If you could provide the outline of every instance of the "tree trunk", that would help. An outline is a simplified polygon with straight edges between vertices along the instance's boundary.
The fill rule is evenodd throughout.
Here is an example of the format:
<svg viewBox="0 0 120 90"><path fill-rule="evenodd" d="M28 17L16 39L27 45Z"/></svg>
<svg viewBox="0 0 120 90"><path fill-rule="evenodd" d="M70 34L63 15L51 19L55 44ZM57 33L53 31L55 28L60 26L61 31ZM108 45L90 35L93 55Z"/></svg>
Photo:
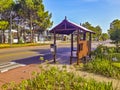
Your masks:
<svg viewBox="0 0 120 90"><path fill-rule="evenodd" d="M1 43L3 43L3 30L2 32L2 36L1 34L2 40L1 38Z"/></svg>
<svg viewBox="0 0 120 90"><path fill-rule="evenodd" d="M35 29L33 24L32 27L33 25L32 36L33 42L35 42Z"/></svg>
<svg viewBox="0 0 120 90"><path fill-rule="evenodd" d="M32 16L30 14L30 31L31 35L30 40L31 38L31 43L33 43L33 37L32 26Z"/></svg>
<svg viewBox="0 0 120 90"><path fill-rule="evenodd" d="M116 51L118 54L119 50L119 42L117 40L116 45Z"/></svg>
<svg viewBox="0 0 120 90"><path fill-rule="evenodd" d="M5 43L5 30L3 30L3 43Z"/></svg>
<svg viewBox="0 0 120 90"><path fill-rule="evenodd" d="M26 43L26 31L24 29L24 34L23 39L24 37L24 43Z"/></svg>
<svg viewBox="0 0 120 90"><path fill-rule="evenodd" d="M40 41L40 32L38 32L38 41Z"/></svg>
<svg viewBox="0 0 120 90"><path fill-rule="evenodd" d="M17 28L17 35L18 43L20 43L20 36L19 25Z"/></svg>
<svg viewBox="0 0 120 90"><path fill-rule="evenodd" d="M2 43L2 35L0 35L0 43Z"/></svg>

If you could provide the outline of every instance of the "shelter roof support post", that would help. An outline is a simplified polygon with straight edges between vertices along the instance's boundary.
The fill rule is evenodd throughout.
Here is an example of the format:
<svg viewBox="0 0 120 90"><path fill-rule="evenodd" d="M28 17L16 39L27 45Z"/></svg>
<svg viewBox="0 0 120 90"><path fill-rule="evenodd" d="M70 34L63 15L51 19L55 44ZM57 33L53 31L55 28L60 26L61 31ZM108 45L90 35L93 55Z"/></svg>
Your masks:
<svg viewBox="0 0 120 90"><path fill-rule="evenodd" d="M92 33L89 33L89 56L91 59L91 54L90 51L91 53L91 49L92 37Z"/></svg>
<svg viewBox="0 0 120 90"><path fill-rule="evenodd" d="M79 46L80 34L79 36L80 32L78 28L77 33L77 66L79 63Z"/></svg>
<svg viewBox="0 0 120 90"><path fill-rule="evenodd" d="M70 64L72 64L73 52L73 34L71 34L71 53L70 60Z"/></svg>
<svg viewBox="0 0 120 90"><path fill-rule="evenodd" d="M54 49L55 49L53 57L54 61L55 64L56 62L56 32L54 30L54 47L55 45Z"/></svg>
<svg viewBox="0 0 120 90"><path fill-rule="evenodd" d="M83 36L83 40L86 40L86 32L84 32Z"/></svg>
<svg viewBox="0 0 120 90"><path fill-rule="evenodd" d="M86 32L84 32L83 35L83 40L86 40ZM83 57L83 58L86 64L87 60L86 57Z"/></svg>

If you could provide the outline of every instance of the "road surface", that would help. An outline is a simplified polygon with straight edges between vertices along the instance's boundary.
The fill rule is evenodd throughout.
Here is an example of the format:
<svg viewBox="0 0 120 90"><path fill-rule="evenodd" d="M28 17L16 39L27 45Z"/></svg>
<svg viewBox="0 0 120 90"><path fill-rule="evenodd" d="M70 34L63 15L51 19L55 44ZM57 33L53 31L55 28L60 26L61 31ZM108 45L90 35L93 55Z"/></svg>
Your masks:
<svg viewBox="0 0 120 90"><path fill-rule="evenodd" d="M43 46L34 46L26 47L12 48L0 49L0 64L3 63L10 61L13 61L18 63L27 64L40 63L41 61L40 62L40 57L44 57L45 60L52 60L52 55L50 51L50 45L45 45ZM69 63L70 49L70 44L60 44L58 45L57 46L57 60L61 61L66 64L67 63ZM98 43L93 43L92 45L93 49L97 47Z"/></svg>
<svg viewBox="0 0 120 90"><path fill-rule="evenodd" d="M3 63L10 61L12 61L23 64L34 64L39 63L41 62L40 57L44 57L45 60L52 60L52 55L50 51L50 45L46 45L44 46L34 46L28 47L12 48L4 49L0 49L0 64ZM68 44L64 44L66 45L59 45L59 48L57 50L58 54L57 52L57 56L58 58L56 59L63 59L63 56L65 60L68 55L69 58L70 54L70 45Z"/></svg>

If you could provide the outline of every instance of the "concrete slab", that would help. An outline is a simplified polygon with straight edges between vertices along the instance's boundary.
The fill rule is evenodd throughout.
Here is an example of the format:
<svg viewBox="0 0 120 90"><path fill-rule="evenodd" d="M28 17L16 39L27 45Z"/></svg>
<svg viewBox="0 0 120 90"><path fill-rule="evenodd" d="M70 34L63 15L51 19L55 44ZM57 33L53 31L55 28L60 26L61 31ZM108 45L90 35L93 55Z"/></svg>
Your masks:
<svg viewBox="0 0 120 90"><path fill-rule="evenodd" d="M12 69L14 69L18 67L25 66L24 64L20 64L15 62L5 62L7 63L0 64L0 73L2 73L8 71Z"/></svg>

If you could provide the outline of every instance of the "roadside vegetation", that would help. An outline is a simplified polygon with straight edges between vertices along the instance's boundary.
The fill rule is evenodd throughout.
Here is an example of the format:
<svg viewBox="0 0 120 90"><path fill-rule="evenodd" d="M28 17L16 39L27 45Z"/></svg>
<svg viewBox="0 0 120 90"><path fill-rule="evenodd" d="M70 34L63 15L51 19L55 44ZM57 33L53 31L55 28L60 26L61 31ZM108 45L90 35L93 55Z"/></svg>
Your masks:
<svg viewBox="0 0 120 90"><path fill-rule="evenodd" d="M105 60L98 59L94 60L90 62L85 64L83 69L87 71L92 72L98 74L104 75L105 76L114 78L119 79L120 79L120 67L117 65L120 65L120 64L113 63L108 60Z"/></svg>
<svg viewBox="0 0 120 90"><path fill-rule="evenodd" d="M104 75L105 76L114 78L119 79L120 79L120 53L117 53L116 49L113 47L108 47L100 45L96 50L92 52L93 60L92 60L89 62L83 65L83 70L84 70L98 74Z"/></svg>
<svg viewBox="0 0 120 90"><path fill-rule="evenodd" d="M52 26L53 22L52 20L51 22L52 13L45 9L44 3L43 5L43 0L6 0L0 0L0 43L13 43L11 42L15 40L13 39L17 39L18 42L16 43L21 43L21 38L25 43L29 41L30 42L32 43L37 40L35 39L38 37L39 37L38 40L36 41L41 41L39 39L43 36L43 32Z"/></svg>
<svg viewBox="0 0 120 90"><path fill-rule="evenodd" d="M61 69L60 69L56 67L49 67L51 68L44 70L46 69L41 68L41 72L40 73L34 72L33 71L34 78L27 80L22 81L20 84L16 84L12 82L13 83L9 83L2 86L2 89L6 90L10 89L11 90L113 90L112 83L110 82L107 83L103 82L98 82L92 79L88 80L74 74L75 73L69 72L67 71L65 67L64 67Z"/></svg>
<svg viewBox="0 0 120 90"><path fill-rule="evenodd" d="M110 30L109 28L108 32L110 36L110 38L114 43L116 45L116 49L117 53L120 53L120 20L118 19L114 20L110 25Z"/></svg>
<svg viewBox="0 0 120 90"><path fill-rule="evenodd" d="M21 47L34 46L40 46L45 45L49 45L51 43L28 43L24 44L11 44L13 45L7 44L0 44L0 49L6 48L10 48Z"/></svg>

